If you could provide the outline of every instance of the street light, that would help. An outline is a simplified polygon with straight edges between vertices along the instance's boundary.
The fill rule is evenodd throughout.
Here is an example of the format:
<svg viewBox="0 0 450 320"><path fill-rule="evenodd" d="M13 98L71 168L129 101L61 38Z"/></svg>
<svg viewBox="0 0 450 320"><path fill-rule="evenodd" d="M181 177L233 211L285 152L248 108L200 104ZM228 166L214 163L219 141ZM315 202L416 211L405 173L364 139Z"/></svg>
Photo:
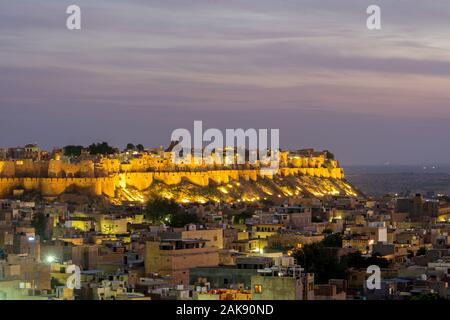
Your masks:
<svg viewBox="0 0 450 320"><path fill-rule="evenodd" d="M54 256L50 256L52 255L46 257L47 264L48 263L52 263L56 261L56 257Z"/></svg>

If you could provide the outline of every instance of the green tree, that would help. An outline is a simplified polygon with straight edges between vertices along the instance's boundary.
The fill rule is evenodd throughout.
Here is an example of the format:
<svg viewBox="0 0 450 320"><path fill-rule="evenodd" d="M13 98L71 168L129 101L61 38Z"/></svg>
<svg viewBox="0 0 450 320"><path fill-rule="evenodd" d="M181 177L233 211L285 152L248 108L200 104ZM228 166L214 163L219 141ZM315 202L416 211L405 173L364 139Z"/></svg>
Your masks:
<svg viewBox="0 0 450 320"><path fill-rule="evenodd" d="M144 151L144 146L141 144L137 144L136 147L136 149L140 152Z"/></svg>
<svg viewBox="0 0 450 320"><path fill-rule="evenodd" d="M81 151L83 150L83 146L77 145L78 146L72 145L68 145L63 148L63 152L65 156L70 157L77 157L81 155Z"/></svg>
<svg viewBox="0 0 450 320"><path fill-rule="evenodd" d="M35 229L35 233L42 239L47 239L46 235L47 223L47 218L44 213L40 212L37 212L34 216L32 221L32 225Z"/></svg>
<svg viewBox="0 0 450 320"><path fill-rule="evenodd" d="M195 224L199 222L198 219L197 215L189 213L182 212L178 212L178 213L170 215L169 220L167 224L172 227L183 227L188 224L193 223Z"/></svg>
<svg viewBox="0 0 450 320"><path fill-rule="evenodd" d="M326 155L327 160L328 159L333 159L331 160L335 159L335 158L334 154L327 150L325 151Z"/></svg>
<svg viewBox="0 0 450 320"><path fill-rule="evenodd" d="M340 233L337 233L326 236L321 242L304 245L301 249L294 251L293 255L299 265L303 267L306 272L311 272L315 274L316 283L322 284L327 283L329 279L345 277L345 271L349 268L366 268L370 265L377 265L381 268L387 268L389 265L389 261L376 254L370 257L363 257L360 252L351 253L340 258L339 259L338 252L342 245L342 236Z"/></svg>
<svg viewBox="0 0 450 320"><path fill-rule="evenodd" d="M145 211L145 215L146 219L152 223L163 223L167 224L175 215L180 214L182 210L178 203L172 199L168 199L160 197L152 199L147 203Z"/></svg>
<svg viewBox="0 0 450 320"><path fill-rule="evenodd" d="M306 272L310 272L314 273L315 281L320 284L324 284L328 282L329 279L338 278L343 278L345 275L345 270L344 265L340 264L336 249L325 247L320 243L305 244L302 248L294 252L294 257L299 265L304 268Z"/></svg>
<svg viewBox="0 0 450 320"><path fill-rule="evenodd" d="M114 148L110 146L109 145L107 142L104 142L100 143L95 143L91 144L88 148L89 152L91 155L95 155L102 154L102 155L113 154L117 152L117 149Z"/></svg>
<svg viewBox="0 0 450 320"><path fill-rule="evenodd" d="M342 246L342 234L340 233L333 233L335 234L330 234L324 238L321 242L321 244L325 247L334 247L341 248Z"/></svg>
<svg viewBox="0 0 450 320"><path fill-rule="evenodd" d="M253 214L251 211L244 211L236 215L234 215L233 220L234 223L237 224L244 224L246 219L252 218Z"/></svg>
<svg viewBox="0 0 450 320"><path fill-rule="evenodd" d="M135 150L136 148L134 144L132 143L128 143L126 147L126 150Z"/></svg>

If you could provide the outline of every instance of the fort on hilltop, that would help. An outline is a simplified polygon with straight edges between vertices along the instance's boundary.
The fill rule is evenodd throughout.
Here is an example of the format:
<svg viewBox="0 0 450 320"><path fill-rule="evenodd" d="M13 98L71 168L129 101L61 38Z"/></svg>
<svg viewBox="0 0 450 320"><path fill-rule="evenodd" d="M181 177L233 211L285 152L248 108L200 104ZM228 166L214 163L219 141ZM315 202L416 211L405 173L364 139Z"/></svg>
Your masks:
<svg viewBox="0 0 450 320"><path fill-rule="evenodd" d="M254 164L237 164L235 158L225 158L223 164L217 161L213 153L210 165L201 158L190 157L184 164L174 164L172 151L160 149L139 152L124 152L106 156L93 156L85 154L75 158L64 157L61 152L56 151L44 158L38 149L31 149L18 156L7 157L5 152L0 152L0 191L0 198L30 192L38 192L42 197L55 198L65 193L80 193L92 196L104 196L114 200L143 201L156 192L160 195L182 202L193 202L231 200L233 192L243 200L252 201L267 197L282 197L307 193L317 196L342 194L353 196L357 194L350 185L345 182L343 170L332 154L327 151L316 151L312 149L304 149L296 151L281 151L279 167L276 173L267 172L258 161Z"/></svg>

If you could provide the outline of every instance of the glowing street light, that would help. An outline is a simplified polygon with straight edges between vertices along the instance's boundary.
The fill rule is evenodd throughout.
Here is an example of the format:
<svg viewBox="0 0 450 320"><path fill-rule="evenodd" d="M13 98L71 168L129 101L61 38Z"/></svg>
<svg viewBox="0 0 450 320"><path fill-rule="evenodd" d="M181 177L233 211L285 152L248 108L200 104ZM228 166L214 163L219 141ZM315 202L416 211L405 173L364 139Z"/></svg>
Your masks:
<svg viewBox="0 0 450 320"><path fill-rule="evenodd" d="M47 263L52 263L56 261L56 257L54 256L47 256L46 259Z"/></svg>

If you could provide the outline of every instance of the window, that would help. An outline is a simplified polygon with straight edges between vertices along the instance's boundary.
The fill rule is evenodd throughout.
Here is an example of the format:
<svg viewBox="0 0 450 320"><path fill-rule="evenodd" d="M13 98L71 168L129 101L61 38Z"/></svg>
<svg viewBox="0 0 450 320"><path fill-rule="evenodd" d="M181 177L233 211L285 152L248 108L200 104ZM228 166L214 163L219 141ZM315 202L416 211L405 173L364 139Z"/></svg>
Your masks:
<svg viewBox="0 0 450 320"><path fill-rule="evenodd" d="M260 294L262 293L262 285L257 284L257 285L254 286L254 289L255 293Z"/></svg>

